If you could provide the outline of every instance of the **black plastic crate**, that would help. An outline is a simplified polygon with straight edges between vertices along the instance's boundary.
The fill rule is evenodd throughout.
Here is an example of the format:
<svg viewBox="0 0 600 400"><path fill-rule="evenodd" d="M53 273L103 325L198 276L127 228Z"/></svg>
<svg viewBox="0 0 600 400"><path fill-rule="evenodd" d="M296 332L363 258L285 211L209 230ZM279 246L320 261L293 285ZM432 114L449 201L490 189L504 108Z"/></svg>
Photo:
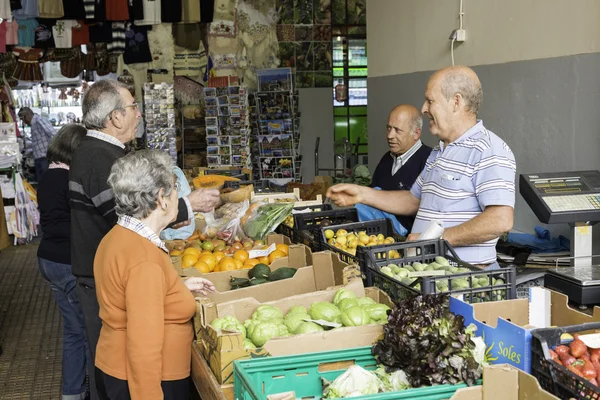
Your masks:
<svg viewBox="0 0 600 400"><path fill-rule="evenodd" d="M378 219L376 220L364 221L346 224L334 225L324 227L320 227L320 231L319 238L321 242L321 249L331 251L339 254L341 260L350 264L355 264L359 265L362 271L366 263L364 250L368 247L362 246L358 246L356 250L356 256L330 245L325 237L325 231L330 229L336 232L340 229L345 229L348 233L353 232L366 231L367 235L375 235L382 234L386 237L393 237L397 243L406 239L396 233L393 227L393 222L389 219ZM370 249L388 246L386 245L370 246Z"/></svg>
<svg viewBox="0 0 600 400"><path fill-rule="evenodd" d="M276 232L284 235L288 237L292 240L292 243L306 244L301 242L298 236L299 230L295 229L296 223L296 219L292 213L294 227L289 226L284 223L280 224L277 229ZM332 206L329 204L320 204L318 205L313 205L296 207L292 210L299 211L311 210L312 211L306 214L313 214L313 212L319 212L313 210L326 211L331 210ZM307 244L313 251L319 251L319 249L311 247Z"/></svg>
<svg viewBox="0 0 600 400"><path fill-rule="evenodd" d="M314 251L322 251L322 242L319 236L321 227L320 222L327 218L332 224L339 224L348 221L358 221L358 216L356 208L333 209L330 207L327 209L319 212L303 213L294 214L294 237L296 243L304 244L309 247Z"/></svg>
<svg viewBox="0 0 600 400"><path fill-rule="evenodd" d="M552 393L562 399L600 399L600 388L583 378L576 375L563 366L551 360L549 349L561 344L561 335L564 333L579 333L585 331L591 331L600 330L600 322L592 322L583 324L564 327L536 329L532 331L532 352L531 373L538 381L543 389Z"/></svg>
<svg viewBox="0 0 600 400"><path fill-rule="evenodd" d="M252 184L255 193L267 194L270 193L286 193L287 189L287 184L283 185L278 185L268 180L256 180L252 181L248 180L242 180L240 181L228 181L224 183L224 187L227 188L239 189L242 186L246 186Z"/></svg>
<svg viewBox="0 0 600 400"><path fill-rule="evenodd" d="M361 268L365 285L377 287L386 292L394 301L398 301L421 294L430 294L447 293L453 295L460 294L465 302L472 303L512 299L516 299L516 268L512 266L497 269L483 270L461 260L449 244L443 239L429 240L391 244L384 246L365 247L366 263L366 268ZM418 262L424 264L428 264L434 262L437 255L446 258L450 266L469 269L470 272L455 273L451 275L429 276L418 277L410 284L402 282L380 271L380 268L390 264L394 264L400 267ZM466 279L469 287L453 287L452 283L456 279ZM489 285L474 287L474 279L487 279ZM438 282L445 282L447 286L447 291L438 290ZM505 283L494 285L493 279L502 279ZM398 255L394 258L389 256L391 251Z"/></svg>

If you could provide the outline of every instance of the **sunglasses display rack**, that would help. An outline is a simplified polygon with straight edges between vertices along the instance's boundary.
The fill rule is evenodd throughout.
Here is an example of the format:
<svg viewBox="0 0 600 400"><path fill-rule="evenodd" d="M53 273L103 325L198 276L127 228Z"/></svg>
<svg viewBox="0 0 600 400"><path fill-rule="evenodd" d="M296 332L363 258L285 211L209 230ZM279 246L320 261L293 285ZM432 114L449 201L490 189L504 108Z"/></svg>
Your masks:
<svg viewBox="0 0 600 400"><path fill-rule="evenodd" d="M209 168L223 166L234 166L245 168L251 168L249 119L248 102L248 95L246 87L240 84L237 77L224 77L209 81L209 86L204 88L205 116L207 151L207 164Z"/></svg>
<svg viewBox="0 0 600 400"><path fill-rule="evenodd" d="M150 149L159 149L168 153L172 158L174 162L177 162L176 133L176 126L174 89L173 84L161 83L146 83L144 86L144 109L146 128L146 146Z"/></svg>

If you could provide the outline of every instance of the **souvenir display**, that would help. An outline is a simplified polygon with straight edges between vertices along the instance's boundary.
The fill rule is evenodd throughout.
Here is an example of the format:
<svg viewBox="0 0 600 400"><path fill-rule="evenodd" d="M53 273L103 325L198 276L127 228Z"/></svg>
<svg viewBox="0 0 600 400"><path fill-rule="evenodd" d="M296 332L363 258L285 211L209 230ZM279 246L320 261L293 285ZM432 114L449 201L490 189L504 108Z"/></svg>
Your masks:
<svg viewBox="0 0 600 400"><path fill-rule="evenodd" d="M176 135L175 110L174 105L174 91L173 84L159 83L146 83L144 86L144 106L146 129L146 140L148 149L159 149L165 151L177 162Z"/></svg>
<svg viewBox="0 0 600 400"><path fill-rule="evenodd" d="M229 166L238 166L244 168L249 168L251 163L250 154L248 98L246 87L239 84L238 79L226 79L210 80L209 85L215 85L204 89L204 101L206 116L205 120L206 126L207 160L208 167Z"/></svg>

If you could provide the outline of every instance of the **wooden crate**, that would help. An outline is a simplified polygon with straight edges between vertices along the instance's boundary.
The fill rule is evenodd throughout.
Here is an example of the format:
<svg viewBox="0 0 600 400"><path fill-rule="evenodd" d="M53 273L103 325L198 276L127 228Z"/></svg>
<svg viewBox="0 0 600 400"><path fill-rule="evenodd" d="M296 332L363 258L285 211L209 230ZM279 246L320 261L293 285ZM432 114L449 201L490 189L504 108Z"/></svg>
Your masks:
<svg viewBox="0 0 600 400"><path fill-rule="evenodd" d="M234 400L234 389L233 384L220 385L211 370L206 361L201 354L195 341L192 345L192 366L191 373L192 379L200 397L203 400Z"/></svg>

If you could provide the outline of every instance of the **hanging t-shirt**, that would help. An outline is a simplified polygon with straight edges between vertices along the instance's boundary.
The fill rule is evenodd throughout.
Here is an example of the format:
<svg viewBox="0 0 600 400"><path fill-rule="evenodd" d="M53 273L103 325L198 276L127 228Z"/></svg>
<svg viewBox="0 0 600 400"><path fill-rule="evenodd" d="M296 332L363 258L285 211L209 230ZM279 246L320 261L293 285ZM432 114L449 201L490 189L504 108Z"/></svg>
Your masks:
<svg viewBox="0 0 600 400"><path fill-rule="evenodd" d="M200 22L200 0L182 0L182 17L181 21L185 23L193 23Z"/></svg>
<svg viewBox="0 0 600 400"><path fill-rule="evenodd" d="M73 20L58 20L53 28L53 34L56 48L72 48L72 27L77 26L77 21Z"/></svg>
<svg viewBox="0 0 600 400"><path fill-rule="evenodd" d="M112 40L111 23L97 23L93 25L89 25L89 35L90 43L110 43Z"/></svg>
<svg viewBox="0 0 600 400"><path fill-rule="evenodd" d="M38 22L34 17L29 19L24 19L18 20L18 42L19 46L24 47L35 47L35 31L38 26Z"/></svg>
<svg viewBox="0 0 600 400"><path fill-rule="evenodd" d="M1 24L0 22L0 53L6 53L6 24L4 20Z"/></svg>
<svg viewBox="0 0 600 400"><path fill-rule="evenodd" d="M63 5L62 1L56 0L38 0L38 5L39 17L44 18L61 18L64 16L64 12Z"/></svg>
<svg viewBox="0 0 600 400"><path fill-rule="evenodd" d="M126 43L124 57L125 64L143 63L152 62L152 56L149 45L148 36L148 31L152 28L148 26L135 26L130 23L125 33L126 39Z"/></svg>
<svg viewBox="0 0 600 400"><path fill-rule="evenodd" d="M21 0L10 0L10 6L12 11L18 10L22 8Z"/></svg>
<svg viewBox="0 0 600 400"><path fill-rule="evenodd" d="M106 19L112 21L125 21L129 20L128 0L106 0Z"/></svg>
<svg viewBox="0 0 600 400"><path fill-rule="evenodd" d="M161 0L143 0L143 19L136 19L134 22L136 26L161 24ZM164 1L170 1L166 0Z"/></svg>
<svg viewBox="0 0 600 400"><path fill-rule="evenodd" d="M19 29L18 22L19 21L15 20L10 21L6 20L7 21L2 22L6 24L6 45L17 45L18 43L18 33Z"/></svg>
<svg viewBox="0 0 600 400"><path fill-rule="evenodd" d="M0 18L4 19L8 19L12 18L12 12L9 0L0 0Z"/></svg>
<svg viewBox="0 0 600 400"><path fill-rule="evenodd" d="M21 0L21 4L22 8L18 10L13 11L13 16L17 19L27 19L39 17L38 8L38 0Z"/></svg>
<svg viewBox="0 0 600 400"><path fill-rule="evenodd" d="M81 20L85 18L85 11L84 7L83 0L62 0L64 13L64 19L70 19Z"/></svg>
<svg viewBox="0 0 600 400"><path fill-rule="evenodd" d="M84 7L85 13L85 20L102 21L106 21L106 0L83 0Z"/></svg>
<svg viewBox="0 0 600 400"><path fill-rule="evenodd" d="M89 28L83 21L78 21L77 25L72 28L72 46L85 45L90 43L90 39Z"/></svg>
<svg viewBox="0 0 600 400"><path fill-rule="evenodd" d="M182 0L163 0L161 7L161 18L162 22L169 23L174 23L181 22L182 16Z"/></svg>
<svg viewBox="0 0 600 400"><path fill-rule="evenodd" d="M129 19L132 20L143 20L144 16L144 4L143 6L144 1L142 0L130 0L128 1L129 9Z"/></svg>
<svg viewBox="0 0 600 400"><path fill-rule="evenodd" d="M201 16L201 22L205 23L209 23L213 22L214 12L214 0L200 0Z"/></svg>
<svg viewBox="0 0 600 400"><path fill-rule="evenodd" d="M111 42L107 44L107 49L109 54L124 53L125 49L125 22L114 22L111 24L112 30L112 38Z"/></svg>
<svg viewBox="0 0 600 400"><path fill-rule="evenodd" d="M54 48L55 44L52 32L52 29L56 22L56 19L38 19L39 24L35 32L35 47L43 49Z"/></svg>

